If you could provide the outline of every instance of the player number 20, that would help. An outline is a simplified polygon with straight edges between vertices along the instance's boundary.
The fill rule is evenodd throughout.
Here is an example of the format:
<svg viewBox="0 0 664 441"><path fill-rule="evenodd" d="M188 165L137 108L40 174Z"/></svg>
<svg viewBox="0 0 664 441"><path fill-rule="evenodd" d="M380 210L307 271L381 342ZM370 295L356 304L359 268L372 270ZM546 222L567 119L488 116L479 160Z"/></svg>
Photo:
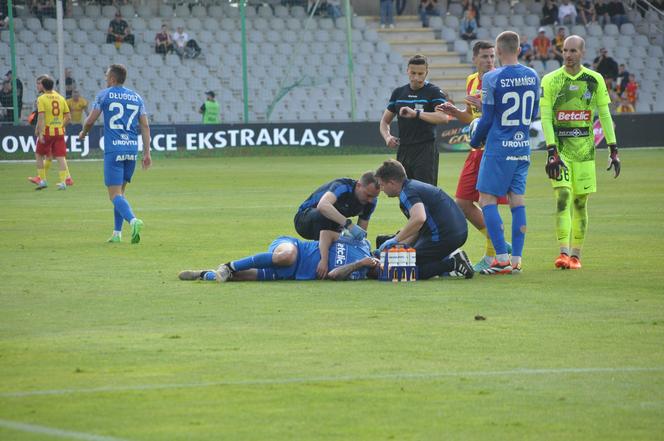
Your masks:
<svg viewBox="0 0 664 441"><path fill-rule="evenodd" d="M520 124L522 125L529 126L531 122L535 100L535 94L533 90L528 90L521 95L516 92L508 92L503 95L502 100L502 104L514 103L502 114L501 122L502 126L516 126ZM521 107L521 119L510 119L511 115L517 112Z"/></svg>
<svg viewBox="0 0 664 441"><path fill-rule="evenodd" d="M114 130L124 130L128 131L131 129L132 123L135 117L139 110L139 106L132 104L126 104L126 110L131 112L126 124L126 127L123 126L121 121L125 113L125 109L122 104L117 102L114 102L109 105L109 110L113 112L117 111L117 113L112 116L109 121L109 127Z"/></svg>

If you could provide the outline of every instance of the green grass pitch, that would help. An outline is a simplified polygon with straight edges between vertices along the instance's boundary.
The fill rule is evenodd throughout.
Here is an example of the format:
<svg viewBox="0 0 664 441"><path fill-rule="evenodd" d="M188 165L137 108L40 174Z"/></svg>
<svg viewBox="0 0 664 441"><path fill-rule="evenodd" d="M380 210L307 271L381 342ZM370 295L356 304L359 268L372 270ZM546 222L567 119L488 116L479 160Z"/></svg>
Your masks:
<svg viewBox="0 0 664 441"><path fill-rule="evenodd" d="M146 225L140 245L130 245L127 225L120 246L105 243L113 227L112 206L106 197L101 162L71 162L75 186L62 193L55 190L57 172L51 169L50 188L37 193L25 177L34 174L33 163L0 165L0 439L12 441L62 439L156 441L187 440L655 440L664 437L664 211L664 149L622 150L623 174L616 180L605 170L605 152L598 152L598 193L590 197L590 227L580 272L555 271L554 200L543 170L544 153L534 153L527 191L528 229L522 275L398 284L375 282L190 283L176 280L178 270L213 267L230 259L263 251L275 236L294 233L292 219L298 205L320 184L337 176L354 176L377 167L387 155L157 158L151 171L137 171L127 197ZM405 223L395 200L381 195L369 235L392 232ZM439 185L452 194L465 154L442 154ZM482 255L483 241L473 229L465 248L473 261Z"/></svg>

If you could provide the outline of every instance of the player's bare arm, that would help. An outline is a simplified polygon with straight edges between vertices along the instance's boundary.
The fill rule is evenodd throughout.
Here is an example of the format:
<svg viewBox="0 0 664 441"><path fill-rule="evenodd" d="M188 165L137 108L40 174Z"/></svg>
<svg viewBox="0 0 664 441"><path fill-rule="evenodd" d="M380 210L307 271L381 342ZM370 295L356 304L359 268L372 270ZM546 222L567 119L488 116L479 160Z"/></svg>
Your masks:
<svg viewBox="0 0 664 441"><path fill-rule="evenodd" d="M38 118L37 123L35 129L35 136L39 138L40 142L44 142L43 136L42 133L44 132L45 126L44 114L45 113L42 112L38 113Z"/></svg>
<svg viewBox="0 0 664 441"><path fill-rule="evenodd" d="M333 221L342 226L346 223L346 217L341 214L333 205L337 200L337 198L334 193L328 191L323 195L318 203L317 207L320 213L324 215L327 218Z"/></svg>
<svg viewBox="0 0 664 441"><path fill-rule="evenodd" d="M425 112L420 110L416 110L409 107L402 107L399 112L400 117L414 119L420 119L431 124L443 124L449 122L449 116L442 112Z"/></svg>
<svg viewBox="0 0 664 441"><path fill-rule="evenodd" d="M85 121L82 129L79 134L79 138L85 138L94 124L96 120L97 120L101 113L101 109L93 109L90 113Z"/></svg>
<svg viewBox="0 0 664 441"><path fill-rule="evenodd" d="M420 229L427 219L425 208L423 203L420 202L413 205L409 211L409 218L407 223L399 232L395 238L398 242L402 242L413 237L416 237Z"/></svg>
<svg viewBox="0 0 664 441"><path fill-rule="evenodd" d="M321 258L317 267L316 272L318 279L324 279L327 275L328 266L329 260L329 249L333 242L339 238L339 234L333 231L327 230L321 230L319 237L319 250Z"/></svg>
<svg viewBox="0 0 664 441"><path fill-rule="evenodd" d="M470 123L473 119L471 104L466 100L466 109L462 111L450 102L443 103L436 106L435 109L436 112L441 112L445 114L453 117L465 124Z"/></svg>
<svg viewBox="0 0 664 441"><path fill-rule="evenodd" d="M139 117L139 122L141 129L141 133L143 144L143 153L142 167L145 171L150 167L152 162L151 159L150 146L151 138L150 129L147 116L144 114Z"/></svg>
<svg viewBox="0 0 664 441"><path fill-rule="evenodd" d="M373 268L378 268L380 265L380 260L370 257L365 257L359 261L336 268L327 274L327 278L336 281L345 280L354 272L366 267Z"/></svg>
<svg viewBox="0 0 664 441"><path fill-rule="evenodd" d="M380 132L382 136L385 141L387 147L392 148L398 147L399 143L399 138L392 136L390 132L390 125L394 118L395 114L389 110L385 110L381 119L380 124Z"/></svg>
<svg viewBox="0 0 664 441"><path fill-rule="evenodd" d="M369 221L364 219L358 219L357 224L359 227L366 231L368 230Z"/></svg>

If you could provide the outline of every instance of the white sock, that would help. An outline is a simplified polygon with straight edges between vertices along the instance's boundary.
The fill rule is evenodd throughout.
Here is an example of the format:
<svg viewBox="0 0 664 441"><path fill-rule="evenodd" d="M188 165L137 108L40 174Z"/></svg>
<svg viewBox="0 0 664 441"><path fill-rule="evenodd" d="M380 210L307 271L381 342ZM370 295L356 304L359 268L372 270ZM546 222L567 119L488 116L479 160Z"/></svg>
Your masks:
<svg viewBox="0 0 664 441"><path fill-rule="evenodd" d="M121 237L121 231L118 231L114 230L113 233L113 237Z"/></svg>
<svg viewBox="0 0 664 441"><path fill-rule="evenodd" d="M515 266L521 263L521 256L512 256L511 261L512 266Z"/></svg>
<svg viewBox="0 0 664 441"><path fill-rule="evenodd" d="M136 219L137 218L134 218L128 223L133 226L134 222L135 224Z"/></svg>
<svg viewBox="0 0 664 441"><path fill-rule="evenodd" d="M500 262L504 262L509 260L509 256L506 252L505 254L498 254L496 255L496 259Z"/></svg>

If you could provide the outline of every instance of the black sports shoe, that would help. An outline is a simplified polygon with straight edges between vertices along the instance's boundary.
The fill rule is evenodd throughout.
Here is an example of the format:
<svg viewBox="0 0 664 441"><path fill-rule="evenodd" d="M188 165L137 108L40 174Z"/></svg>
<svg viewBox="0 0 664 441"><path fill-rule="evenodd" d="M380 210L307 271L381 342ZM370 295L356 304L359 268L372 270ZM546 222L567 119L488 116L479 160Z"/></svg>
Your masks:
<svg viewBox="0 0 664 441"><path fill-rule="evenodd" d="M459 249L452 253L450 257L454 260L454 270L450 272L450 277L455 277L469 279L473 277L475 272L473 268L472 264L467 255L463 250Z"/></svg>

